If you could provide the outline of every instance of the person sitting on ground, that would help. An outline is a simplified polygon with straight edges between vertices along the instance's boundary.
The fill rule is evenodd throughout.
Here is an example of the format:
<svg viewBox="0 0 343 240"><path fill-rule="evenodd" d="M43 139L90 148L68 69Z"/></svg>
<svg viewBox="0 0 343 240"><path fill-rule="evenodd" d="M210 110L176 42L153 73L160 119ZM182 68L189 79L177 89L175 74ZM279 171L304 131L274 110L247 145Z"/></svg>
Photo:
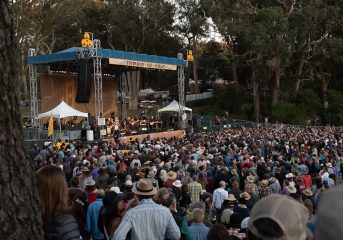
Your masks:
<svg viewBox="0 0 343 240"><path fill-rule="evenodd" d="M41 201L42 206L41 207L43 223L44 238L47 240L53 240L57 239L62 240L80 240L80 234L76 220L71 213L71 209L68 205L68 190L67 185L63 171L58 167L52 165L48 165L38 170L36 174L38 185L38 191Z"/></svg>

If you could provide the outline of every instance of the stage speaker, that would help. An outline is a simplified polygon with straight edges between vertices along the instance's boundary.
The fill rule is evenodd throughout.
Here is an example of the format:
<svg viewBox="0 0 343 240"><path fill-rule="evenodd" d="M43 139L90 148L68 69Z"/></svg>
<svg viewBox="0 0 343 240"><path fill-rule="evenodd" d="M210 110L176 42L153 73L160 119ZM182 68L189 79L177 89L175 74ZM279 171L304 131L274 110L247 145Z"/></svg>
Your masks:
<svg viewBox="0 0 343 240"><path fill-rule="evenodd" d="M95 140L99 140L100 138L100 128L96 128L92 131L94 131L94 138Z"/></svg>
<svg viewBox="0 0 343 240"><path fill-rule="evenodd" d="M88 103L90 98L91 86L92 80L91 76L92 72L92 64L86 60L80 60L78 64L77 85L76 102L79 103Z"/></svg>

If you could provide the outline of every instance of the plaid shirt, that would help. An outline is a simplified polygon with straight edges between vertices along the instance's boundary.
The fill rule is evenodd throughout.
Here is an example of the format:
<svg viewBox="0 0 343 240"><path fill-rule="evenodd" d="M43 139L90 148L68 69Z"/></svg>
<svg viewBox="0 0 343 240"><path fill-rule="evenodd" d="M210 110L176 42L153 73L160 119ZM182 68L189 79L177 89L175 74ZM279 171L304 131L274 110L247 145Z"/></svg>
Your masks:
<svg viewBox="0 0 343 240"><path fill-rule="evenodd" d="M255 195L257 196L259 192L257 185L254 183L247 183L245 186L245 191L249 193L251 195Z"/></svg>
<svg viewBox="0 0 343 240"><path fill-rule="evenodd" d="M267 196L271 194L272 194L272 189L268 186L266 187L260 187L259 190L259 198L262 198Z"/></svg>
<svg viewBox="0 0 343 240"><path fill-rule="evenodd" d="M200 196L202 193L202 185L199 183L195 181L194 181L188 184L188 191L191 198L192 203L197 202L201 201L200 200Z"/></svg>
<svg viewBox="0 0 343 240"><path fill-rule="evenodd" d="M244 240L245 238L246 240L246 234L244 233L240 233L240 229L234 228L230 228L228 231L229 235L232 236L236 237L236 238Z"/></svg>

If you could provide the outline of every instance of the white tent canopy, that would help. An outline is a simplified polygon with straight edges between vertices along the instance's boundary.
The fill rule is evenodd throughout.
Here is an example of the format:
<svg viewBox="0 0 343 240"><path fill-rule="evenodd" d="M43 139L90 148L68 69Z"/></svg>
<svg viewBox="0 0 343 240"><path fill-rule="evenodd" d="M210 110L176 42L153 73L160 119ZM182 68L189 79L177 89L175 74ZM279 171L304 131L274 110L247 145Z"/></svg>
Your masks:
<svg viewBox="0 0 343 240"><path fill-rule="evenodd" d="M179 103L175 100L173 100L169 105L163 108L158 110L158 113L165 112L179 112L180 108L180 107ZM192 109L190 108L184 107L183 105L184 111L192 112Z"/></svg>
<svg viewBox="0 0 343 240"><path fill-rule="evenodd" d="M63 101L60 104L51 110L47 112L39 114L38 117L39 118L50 117L51 113L54 118L62 119L61 118L77 116L78 117L88 117L88 113L81 112L73 108L68 105Z"/></svg>

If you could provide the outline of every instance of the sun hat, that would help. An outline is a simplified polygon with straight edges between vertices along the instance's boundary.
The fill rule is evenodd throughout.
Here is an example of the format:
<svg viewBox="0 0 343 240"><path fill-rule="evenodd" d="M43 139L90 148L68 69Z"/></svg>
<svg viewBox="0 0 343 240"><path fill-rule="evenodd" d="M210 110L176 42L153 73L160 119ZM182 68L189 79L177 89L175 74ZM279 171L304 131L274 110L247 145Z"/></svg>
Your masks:
<svg viewBox="0 0 343 240"><path fill-rule="evenodd" d="M264 187L268 186L269 181L267 179L263 179L261 182L261 185Z"/></svg>
<svg viewBox="0 0 343 240"><path fill-rule="evenodd" d="M236 201L237 200L233 194L228 194L228 195L225 200L232 201Z"/></svg>
<svg viewBox="0 0 343 240"><path fill-rule="evenodd" d="M307 208L288 196L277 194L272 194L267 196L256 202L253 208L252 208L248 225L248 228L252 234L261 239L268 240L305 240L307 237L306 222L308 218L309 214ZM271 220L278 224L284 234L279 238L265 236L258 230L254 224L254 222L260 219L266 219L266 218ZM337 234L338 233L333 231L329 227L333 234ZM326 227L328 225L322 224Z"/></svg>
<svg viewBox="0 0 343 240"><path fill-rule="evenodd" d="M93 179L89 178L87 178L85 182L85 186L91 186L95 185L95 181Z"/></svg>
<svg viewBox="0 0 343 240"><path fill-rule="evenodd" d="M173 182L173 186L180 188L182 185L181 181L179 180L175 180L177 181Z"/></svg>
<svg viewBox="0 0 343 240"><path fill-rule="evenodd" d="M256 167L250 167L249 169L249 173L250 172L252 173L256 171Z"/></svg>
<svg viewBox="0 0 343 240"><path fill-rule="evenodd" d="M168 179L173 180L177 178L177 174L173 171L171 171L167 173Z"/></svg>
<svg viewBox="0 0 343 240"><path fill-rule="evenodd" d="M130 180L126 180L125 182L125 186L130 187L133 185L132 181Z"/></svg>
<svg viewBox="0 0 343 240"><path fill-rule="evenodd" d="M104 197L105 195L105 191L102 189L98 189L96 193L96 196L99 197Z"/></svg>
<svg viewBox="0 0 343 240"><path fill-rule="evenodd" d="M138 183L133 187L132 192L138 195L149 196L156 194L157 190L154 186L153 188L152 182L148 179L144 178L145 179L140 179Z"/></svg>
<svg viewBox="0 0 343 240"><path fill-rule="evenodd" d="M330 163L326 163L326 166L330 168L332 168L332 164L329 162Z"/></svg>
<svg viewBox="0 0 343 240"><path fill-rule="evenodd" d="M311 189L308 188L304 190L303 193L304 195L309 197L313 196L313 191L312 193Z"/></svg>
<svg viewBox="0 0 343 240"><path fill-rule="evenodd" d="M322 193L320 200L320 203L316 212L315 225L316 226L315 233L315 240L326 240L328 239L333 240L338 240L342 239L343 231L342 221L343 217L343 212L338 209L343 209L343 200L342 202L343 194L343 189L341 185L334 187Z"/></svg>
<svg viewBox="0 0 343 240"><path fill-rule="evenodd" d="M246 200L249 200L251 197L249 193L248 192L244 192L240 194L240 198L242 198Z"/></svg>
<svg viewBox="0 0 343 240"><path fill-rule="evenodd" d="M232 169L231 172L232 175L238 175L238 173L236 169Z"/></svg>
<svg viewBox="0 0 343 240"><path fill-rule="evenodd" d="M88 172L89 170L89 168L87 167L85 167L81 170L84 172Z"/></svg>
<svg viewBox="0 0 343 240"><path fill-rule="evenodd" d="M287 173L285 177L288 178L294 178L294 177L293 173L288 173L288 175Z"/></svg>
<svg viewBox="0 0 343 240"><path fill-rule="evenodd" d="M247 178L248 182L253 183L255 181L255 177L251 175L250 174Z"/></svg>
<svg viewBox="0 0 343 240"><path fill-rule="evenodd" d="M114 186L110 188L110 191L112 191L118 194L123 193L119 190L121 189L117 186Z"/></svg>

